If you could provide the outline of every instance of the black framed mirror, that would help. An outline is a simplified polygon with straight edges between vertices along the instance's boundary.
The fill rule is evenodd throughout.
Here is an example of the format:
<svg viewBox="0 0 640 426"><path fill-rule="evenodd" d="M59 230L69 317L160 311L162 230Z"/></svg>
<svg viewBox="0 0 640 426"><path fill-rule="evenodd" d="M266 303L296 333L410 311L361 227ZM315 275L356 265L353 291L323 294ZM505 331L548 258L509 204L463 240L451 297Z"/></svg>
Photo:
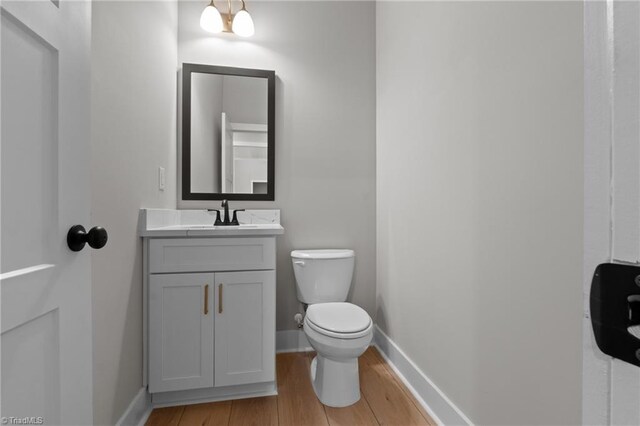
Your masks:
<svg viewBox="0 0 640 426"><path fill-rule="evenodd" d="M274 200L275 148L275 71L184 63L182 69L182 200Z"/></svg>

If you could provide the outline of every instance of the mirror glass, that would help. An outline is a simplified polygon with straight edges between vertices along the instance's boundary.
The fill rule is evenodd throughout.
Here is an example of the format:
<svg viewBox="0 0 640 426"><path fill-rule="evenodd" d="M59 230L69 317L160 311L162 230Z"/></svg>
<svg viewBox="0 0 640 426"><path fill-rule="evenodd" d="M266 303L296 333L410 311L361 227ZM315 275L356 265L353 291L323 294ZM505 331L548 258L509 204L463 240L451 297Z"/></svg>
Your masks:
<svg viewBox="0 0 640 426"><path fill-rule="evenodd" d="M183 64L183 199L192 200L236 199L243 200L273 200L273 139L273 86L275 75L273 71L246 69L190 64Z"/></svg>

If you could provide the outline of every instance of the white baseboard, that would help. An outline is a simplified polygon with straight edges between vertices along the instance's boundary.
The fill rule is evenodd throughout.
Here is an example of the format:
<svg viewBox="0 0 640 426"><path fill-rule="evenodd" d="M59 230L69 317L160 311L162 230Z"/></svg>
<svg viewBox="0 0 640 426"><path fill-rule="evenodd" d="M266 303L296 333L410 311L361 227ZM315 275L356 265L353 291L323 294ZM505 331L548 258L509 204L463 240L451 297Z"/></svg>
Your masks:
<svg viewBox="0 0 640 426"><path fill-rule="evenodd" d="M151 412L152 408L151 399L145 387L141 388L116 424L116 426L133 426L144 425Z"/></svg>
<svg viewBox="0 0 640 426"><path fill-rule="evenodd" d="M419 402L439 425L473 425L469 418L444 394L388 336L375 325L374 344L390 366Z"/></svg>
<svg viewBox="0 0 640 426"><path fill-rule="evenodd" d="M276 332L276 353L291 352L298 352L311 351L313 350L308 341L302 329L298 329L294 330L281 330Z"/></svg>

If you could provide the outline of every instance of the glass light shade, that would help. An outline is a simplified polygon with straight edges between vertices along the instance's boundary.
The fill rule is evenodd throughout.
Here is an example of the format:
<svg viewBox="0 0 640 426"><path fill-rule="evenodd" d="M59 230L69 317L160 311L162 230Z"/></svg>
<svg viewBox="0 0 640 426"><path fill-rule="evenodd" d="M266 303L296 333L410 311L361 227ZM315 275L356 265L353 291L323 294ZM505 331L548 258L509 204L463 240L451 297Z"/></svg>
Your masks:
<svg viewBox="0 0 640 426"><path fill-rule="evenodd" d="M232 27L232 31L236 34L243 37L251 37L254 33L254 26L253 21L249 13L245 9L241 9L235 16L233 20Z"/></svg>
<svg viewBox="0 0 640 426"><path fill-rule="evenodd" d="M219 12L216 7L211 4L204 9L201 15L200 22L201 28L208 32L215 33L220 33L223 29L223 23L222 18Z"/></svg>

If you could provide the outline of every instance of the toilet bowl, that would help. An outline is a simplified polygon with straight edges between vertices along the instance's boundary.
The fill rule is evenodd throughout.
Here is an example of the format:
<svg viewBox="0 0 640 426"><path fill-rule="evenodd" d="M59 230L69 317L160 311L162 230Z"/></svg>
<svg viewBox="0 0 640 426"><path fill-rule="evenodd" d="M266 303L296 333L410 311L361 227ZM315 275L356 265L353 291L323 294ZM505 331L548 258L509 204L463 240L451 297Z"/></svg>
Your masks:
<svg viewBox="0 0 640 426"><path fill-rule="evenodd" d="M358 358L367 348L371 342L373 334L373 323L366 311L356 305L346 302L353 274L355 253L350 249L323 249L321 250L294 250L291 254L295 276L298 300L308 306L303 324L305 335L317 354L312 362L311 371L311 379L315 393L323 404L334 407L344 407L356 403L360 398L358 363Z"/></svg>
<svg viewBox="0 0 640 426"><path fill-rule="evenodd" d="M333 407L344 407L354 404L360 399L358 357L365 351L371 342L373 334L373 323L367 313L361 308L353 304L340 302L336 303L321 303L309 306L304 322L304 332L312 347L316 350L317 354L311 364L311 379L315 393L323 404Z"/></svg>

